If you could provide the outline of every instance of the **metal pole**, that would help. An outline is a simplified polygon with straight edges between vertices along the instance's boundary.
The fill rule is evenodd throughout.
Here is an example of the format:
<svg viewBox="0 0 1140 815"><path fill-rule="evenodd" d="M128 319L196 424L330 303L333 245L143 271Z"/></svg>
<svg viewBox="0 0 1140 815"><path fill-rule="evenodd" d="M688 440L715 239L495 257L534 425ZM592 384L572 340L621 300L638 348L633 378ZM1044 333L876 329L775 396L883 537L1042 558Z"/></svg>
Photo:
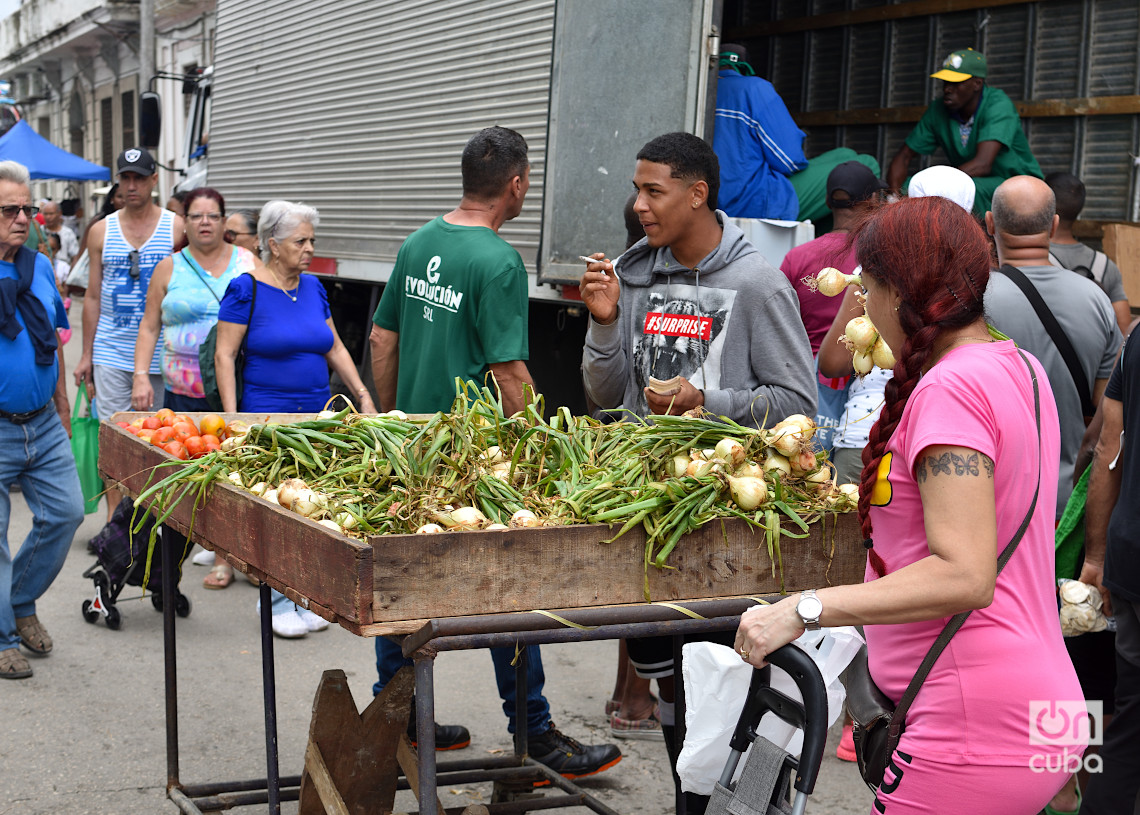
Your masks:
<svg viewBox="0 0 1140 815"><path fill-rule="evenodd" d="M151 78L155 72L155 0L139 0L139 88L140 92L148 89ZM125 149L136 145L124 145ZM137 123L137 109L135 118Z"/></svg>
<svg viewBox="0 0 1140 815"><path fill-rule="evenodd" d="M272 603L271 588L264 582L260 583L260 602L265 732L267 759L267 780L269 811L271 815L279 815L281 811L280 804L280 784L278 754L277 718L275 691L274 650L272 627Z"/></svg>
<svg viewBox="0 0 1140 815"><path fill-rule="evenodd" d="M529 747L528 742L528 701L529 685L528 678L529 662L528 645L519 648L515 666L516 687L515 692L515 726L514 741L515 755L524 756L528 754Z"/></svg>
<svg viewBox="0 0 1140 815"><path fill-rule="evenodd" d="M167 755L167 787L168 793L179 784L179 746L177 696L176 630L175 626L177 569L171 543L165 534L160 537L160 546L162 570L162 586L165 678L166 749Z"/></svg>
<svg viewBox="0 0 1140 815"><path fill-rule="evenodd" d="M434 655L416 656L414 661L415 677L415 692L419 781L418 787L419 813L434 812L436 808L437 786L435 752L434 681L433 677Z"/></svg>

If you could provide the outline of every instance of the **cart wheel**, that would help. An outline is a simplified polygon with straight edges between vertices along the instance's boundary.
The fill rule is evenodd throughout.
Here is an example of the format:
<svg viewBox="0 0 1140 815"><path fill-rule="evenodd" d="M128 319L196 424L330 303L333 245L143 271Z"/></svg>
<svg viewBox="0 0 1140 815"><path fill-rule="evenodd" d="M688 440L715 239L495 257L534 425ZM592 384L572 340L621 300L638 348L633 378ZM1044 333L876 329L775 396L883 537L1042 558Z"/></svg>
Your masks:
<svg viewBox="0 0 1140 815"><path fill-rule="evenodd" d="M107 609L106 623L108 628L112 630L119 630L121 626L121 614L115 606L108 606Z"/></svg>
<svg viewBox="0 0 1140 815"><path fill-rule="evenodd" d="M96 588L100 590L101 595L106 599L110 594L110 582L109 577L105 571L99 570L94 574L93 579Z"/></svg>
<svg viewBox="0 0 1140 815"><path fill-rule="evenodd" d="M179 593L177 594L175 610L178 617L185 618L190 615L192 608L190 598L183 594Z"/></svg>
<svg viewBox="0 0 1140 815"><path fill-rule="evenodd" d="M151 592L150 599L155 610L161 612L163 609L163 600L161 591L157 592Z"/></svg>
<svg viewBox="0 0 1140 815"><path fill-rule="evenodd" d="M100 615L99 612L92 608L92 601L88 599L83 601L82 606L82 614L85 621L90 624L94 624Z"/></svg>

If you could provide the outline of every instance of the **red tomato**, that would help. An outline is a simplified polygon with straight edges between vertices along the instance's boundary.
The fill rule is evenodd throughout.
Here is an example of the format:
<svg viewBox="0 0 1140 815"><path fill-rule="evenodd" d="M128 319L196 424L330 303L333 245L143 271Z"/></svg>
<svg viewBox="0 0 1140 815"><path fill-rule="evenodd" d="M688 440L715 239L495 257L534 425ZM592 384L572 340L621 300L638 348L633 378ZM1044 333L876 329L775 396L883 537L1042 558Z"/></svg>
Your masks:
<svg viewBox="0 0 1140 815"><path fill-rule="evenodd" d="M206 453L211 453L220 450L220 444L211 442L206 443Z"/></svg>
<svg viewBox="0 0 1140 815"><path fill-rule="evenodd" d="M144 428L136 432L137 436L144 441L149 442L157 431L155 428Z"/></svg>
<svg viewBox="0 0 1140 815"><path fill-rule="evenodd" d="M191 437L195 437L199 435L197 428L192 422L180 422L175 423L172 427L174 434L174 438L182 442Z"/></svg>
<svg viewBox="0 0 1140 815"><path fill-rule="evenodd" d="M140 432L140 429L130 425L123 428L128 432L134 435L138 436Z"/></svg>
<svg viewBox="0 0 1140 815"><path fill-rule="evenodd" d="M151 416L143 419L140 425L145 429L156 430L163 426L161 419L155 416Z"/></svg>
<svg viewBox="0 0 1140 815"><path fill-rule="evenodd" d="M221 441L216 435L203 433L201 436L202 441L207 444L211 444L216 446L220 446Z"/></svg>
<svg viewBox="0 0 1140 815"><path fill-rule="evenodd" d="M155 431L151 439L153 445L162 446L175 439L175 432L173 428L164 426Z"/></svg>
<svg viewBox="0 0 1140 815"><path fill-rule="evenodd" d="M189 460L189 455L187 449L180 441L171 441L162 445L162 449L179 460Z"/></svg>
<svg viewBox="0 0 1140 815"><path fill-rule="evenodd" d="M161 426L171 426L174 422L175 416L174 411L168 408L163 408L156 412L154 416L159 422Z"/></svg>
<svg viewBox="0 0 1140 815"><path fill-rule="evenodd" d="M199 436L191 436L182 440L191 458L199 458L203 456L207 453L206 444L203 438Z"/></svg>

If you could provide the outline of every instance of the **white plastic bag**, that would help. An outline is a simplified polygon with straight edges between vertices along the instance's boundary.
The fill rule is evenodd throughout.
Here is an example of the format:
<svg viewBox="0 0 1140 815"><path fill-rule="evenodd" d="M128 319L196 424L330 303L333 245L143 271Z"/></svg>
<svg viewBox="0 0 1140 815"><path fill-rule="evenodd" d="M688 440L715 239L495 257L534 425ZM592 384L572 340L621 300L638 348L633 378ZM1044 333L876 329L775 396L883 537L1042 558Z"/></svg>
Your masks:
<svg viewBox="0 0 1140 815"><path fill-rule="evenodd" d="M709 642L694 642L683 646L683 672L686 706L686 737L676 765L683 790L709 796L727 761L731 749L729 743L742 711L754 668L730 648ZM811 656L820 670L828 694L828 725L833 724L843 710L845 690L839 678L864 641L855 627L839 627L806 632L794 643ZM796 756L802 748L803 732L773 715L765 715L758 729L759 735ZM785 671L772 665L771 686L798 701L802 701L798 688ZM746 762L741 761L737 771L737 777Z"/></svg>

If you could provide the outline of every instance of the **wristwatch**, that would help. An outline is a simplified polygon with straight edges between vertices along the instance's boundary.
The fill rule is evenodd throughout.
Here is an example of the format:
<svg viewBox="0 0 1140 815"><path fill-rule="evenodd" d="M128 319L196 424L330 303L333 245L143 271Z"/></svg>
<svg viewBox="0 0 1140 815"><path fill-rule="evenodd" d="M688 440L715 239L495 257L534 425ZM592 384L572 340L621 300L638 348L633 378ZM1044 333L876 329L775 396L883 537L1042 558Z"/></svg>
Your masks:
<svg viewBox="0 0 1140 815"><path fill-rule="evenodd" d="M819 620L823 610L823 604L816 594L816 590L806 590L801 593L800 599L796 606L796 611L807 631L815 631L821 628Z"/></svg>

